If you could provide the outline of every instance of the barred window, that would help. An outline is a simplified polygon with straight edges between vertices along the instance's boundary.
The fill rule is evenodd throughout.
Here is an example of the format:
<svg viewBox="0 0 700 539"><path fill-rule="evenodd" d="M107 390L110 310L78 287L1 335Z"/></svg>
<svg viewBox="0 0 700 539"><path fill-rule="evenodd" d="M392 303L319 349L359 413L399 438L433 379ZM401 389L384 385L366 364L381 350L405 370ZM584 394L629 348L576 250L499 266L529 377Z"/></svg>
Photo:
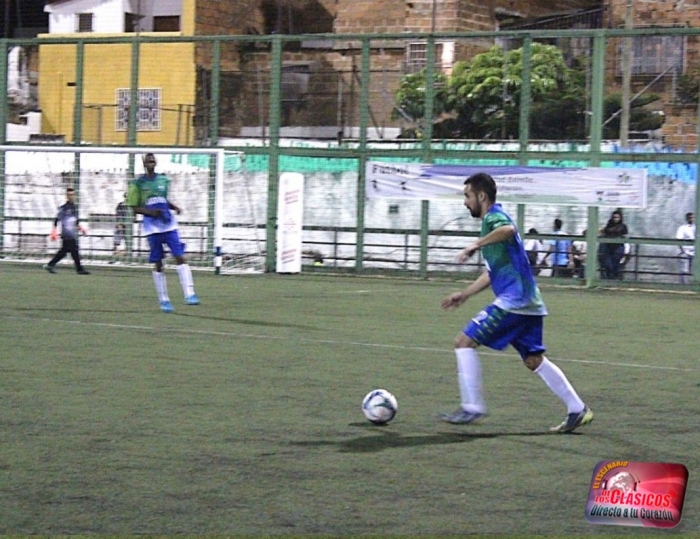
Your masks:
<svg viewBox="0 0 700 539"><path fill-rule="evenodd" d="M311 75L311 65L308 63L297 63L295 64L282 65L281 94L281 98L283 102L289 102L297 104L303 104L307 99L309 83Z"/></svg>
<svg viewBox="0 0 700 539"><path fill-rule="evenodd" d="M635 36L627 39L631 39L632 47L632 57L631 74L637 76L654 76L670 72L683 73L686 47L686 37L681 35L672 35L660 36L651 35L647 36ZM623 44L625 37L618 40L618 58L617 69L618 75L622 75Z"/></svg>
<svg viewBox="0 0 700 539"><path fill-rule="evenodd" d="M427 63L427 58L428 46L427 42L415 42L407 44L405 64L405 73L417 73L426 67ZM445 44L441 43L436 43L435 48L435 60L437 69L441 70L445 67L452 67L450 66L443 66L443 53Z"/></svg>
<svg viewBox="0 0 700 539"><path fill-rule="evenodd" d="M77 16L77 32L81 33L86 32L93 32L93 13L78 13Z"/></svg>
<svg viewBox="0 0 700 539"><path fill-rule="evenodd" d="M161 131L161 96L162 90L159 88L145 88L138 91L137 131ZM126 131L128 127L131 90L127 88L125 89L117 89L116 100L116 131Z"/></svg>

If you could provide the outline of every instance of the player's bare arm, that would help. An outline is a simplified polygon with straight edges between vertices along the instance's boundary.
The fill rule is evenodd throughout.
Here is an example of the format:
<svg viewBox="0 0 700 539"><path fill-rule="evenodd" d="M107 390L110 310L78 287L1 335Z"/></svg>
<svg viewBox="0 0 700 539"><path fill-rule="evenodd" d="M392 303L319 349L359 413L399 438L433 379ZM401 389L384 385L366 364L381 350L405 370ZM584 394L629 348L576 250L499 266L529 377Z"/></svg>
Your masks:
<svg viewBox="0 0 700 539"><path fill-rule="evenodd" d="M180 210L182 209L170 201L168 201L168 204L170 209L175 211L176 213L176 214L180 215L182 210Z"/></svg>
<svg viewBox="0 0 700 539"><path fill-rule="evenodd" d="M516 230L515 226L511 225L504 225L492 231L472 244L464 248L458 255L458 261L462 263L472 257L477 250L487 245L503 242L515 236Z"/></svg>
<svg viewBox="0 0 700 539"><path fill-rule="evenodd" d="M443 299L441 303L441 307L446 310L454 309L462 305L466 300L482 291L490 285L490 279L488 271L484 271L478 278L465 289L454 293Z"/></svg>

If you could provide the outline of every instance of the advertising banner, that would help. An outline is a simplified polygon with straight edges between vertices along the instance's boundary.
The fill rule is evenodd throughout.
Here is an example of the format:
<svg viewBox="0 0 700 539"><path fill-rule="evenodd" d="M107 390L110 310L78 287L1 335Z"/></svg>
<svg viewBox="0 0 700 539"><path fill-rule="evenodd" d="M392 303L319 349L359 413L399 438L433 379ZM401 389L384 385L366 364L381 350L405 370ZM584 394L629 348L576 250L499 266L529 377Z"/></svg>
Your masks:
<svg viewBox="0 0 700 539"><path fill-rule="evenodd" d="M304 178L302 174L296 173L284 173L280 176L278 206L277 247L276 269L277 273L300 273L302 264L302 237Z"/></svg>
<svg viewBox="0 0 700 539"><path fill-rule="evenodd" d="M464 179L478 172L489 173L496 182L498 191L497 200L501 202L571 206L609 206L617 208L646 208L647 199L647 173L645 169L599 168L558 168L550 167L441 165L369 161L366 166L366 197L371 198L417 199L422 200L463 197Z"/></svg>

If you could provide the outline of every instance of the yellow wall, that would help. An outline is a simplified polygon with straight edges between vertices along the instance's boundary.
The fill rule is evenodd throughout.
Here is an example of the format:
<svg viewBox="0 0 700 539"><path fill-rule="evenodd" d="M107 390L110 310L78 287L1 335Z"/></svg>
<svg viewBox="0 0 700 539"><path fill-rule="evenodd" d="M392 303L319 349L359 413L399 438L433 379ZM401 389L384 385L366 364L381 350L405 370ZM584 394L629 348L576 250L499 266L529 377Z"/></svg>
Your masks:
<svg viewBox="0 0 700 539"><path fill-rule="evenodd" d="M196 0L183 0L182 6L181 25L180 29L183 36L191 36L195 35L196 4Z"/></svg>
<svg viewBox="0 0 700 539"><path fill-rule="evenodd" d="M184 113L185 106L194 111L196 87L196 70L194 56L194 43L144 43L139 46L139 88L161 88L161 131L137 131L137 143L143 145L182 145L195 143L191 117ZM131 73L131 44L90 44L87 39L84 49L83 115L82 138L84 142L107 144L127 144L127 131L116 131L116 89L130 87ZM39 102L42 112L42 132L46 134L58 134L65 135L66 142L73 142L73 126L75 87L68 84L76 81L76 45L41 45L39 52ZM101 141L98 134L99 113L96 108L87 109L86 105L101 105Z"/></svg>

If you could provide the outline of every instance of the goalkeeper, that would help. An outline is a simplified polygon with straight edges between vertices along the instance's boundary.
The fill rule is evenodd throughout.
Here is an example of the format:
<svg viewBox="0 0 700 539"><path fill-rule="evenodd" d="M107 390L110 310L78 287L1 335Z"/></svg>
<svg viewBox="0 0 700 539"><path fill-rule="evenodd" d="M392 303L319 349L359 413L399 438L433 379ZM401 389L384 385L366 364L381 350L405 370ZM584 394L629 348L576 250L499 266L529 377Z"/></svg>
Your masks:
<svg viewBox="0 0 700 539"><path fill-rule="evenodd" d="M59 209L54 221L50 236L52 241L58 240L58 226L60 222L60 235L62 240L62 244L61 248L49 262L43 266L49 273L56 273L55 266L61 260L68 254L70 254L74 262L78 274L87 276L90 272L83 267L80 259L78 241L78 233L85 235L85 230L79 223L78 210L74 202L75 192L72 187L68 187L66 191L67 201Z"/></svg>
<svg viewBox="0 0 700 539"><path fill-rule="evenodd" d="M165 245L169 250L177 263L177 271L182 288L186 305L198 305L200 301L194 290L192 274L184 256L184 246L180 239L177 220L173 213L181 214L180 208L168 200L168 190L170 182L166 175L155 173L156 161L154 154L148 153L143 156L144 174L129 183L127 195L127 205L132 206L134 214L143 214L143 230L148 240L150 249L149 262L154 263L153 278L161 310L167 314L174 310L169 298L163 261L165 257Z"/></svg>

